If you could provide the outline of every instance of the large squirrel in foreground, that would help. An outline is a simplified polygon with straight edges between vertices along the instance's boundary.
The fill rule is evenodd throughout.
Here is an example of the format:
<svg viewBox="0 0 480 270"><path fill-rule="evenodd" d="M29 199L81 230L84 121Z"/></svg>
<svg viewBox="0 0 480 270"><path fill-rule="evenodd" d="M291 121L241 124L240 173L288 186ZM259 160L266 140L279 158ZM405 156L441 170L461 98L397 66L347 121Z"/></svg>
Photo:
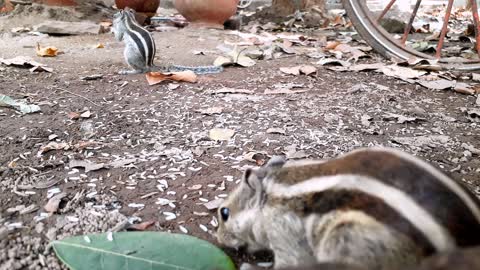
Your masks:
<svg viewBox="0 0 480 270"><path fill-rule="evenodd" d="M154 65L154 60L156 52L155 42L150 32L145 29L136 21L134 11L129 7L114 14L112 30L117 40L125 42L124 57L126 62L133 70L123 70L118 73L123 75L144 73L152 71L157 71L172 72L189 70L198 74L219 73L223 71L223 66L205 66L193 67L174 65L167 67L158 67Z"/></svg>
<svg viewBox="0 0 480 270"><path fill-rule="evenodd" d="M424 161L403 152L386 148L366 148L357 150L331 160L286 162L282 158L274 157L263 168L246 170L243 180L218 210L219 222L217 237L220 244L235 248L246 247L248 251L270 250L274 252L274 269L312 266L319 263L340 263L371 270L378 269L408 269L419 264L426 257L442 252L451 252L458 248L480 246L480 204L477 198L459 182L452 179Z"/></svg>

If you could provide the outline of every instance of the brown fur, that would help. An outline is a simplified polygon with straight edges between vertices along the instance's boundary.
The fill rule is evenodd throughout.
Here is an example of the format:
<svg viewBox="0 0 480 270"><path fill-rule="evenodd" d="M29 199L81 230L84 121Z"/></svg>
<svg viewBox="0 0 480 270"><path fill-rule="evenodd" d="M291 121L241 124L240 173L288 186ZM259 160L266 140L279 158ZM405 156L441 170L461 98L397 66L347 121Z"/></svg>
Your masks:
<svg viewBox="0 0 480 270"><path fill-rule="evenodd" d="M331 160L309 164L284 164L276 159L259 170L247 171L240 185L220 208L226 207L230 209L229 219L225 222L219 217L219 227L217 237L220 243L232 247L246 246L252 251L264 249L273 250L275 257L275 267L307 265L316 262L346 263L373 269L393 269L393 267L408 267L435 251L427 238L408 220L378 197L353 189L329 189L317 192L309 192L307 185L305 190L292 197L280 197L275 194L273 186L278 185L286 187L301 183L307 180L322 181L321 176L332 176L339 181L346 177L353 177L359 181L365 176L402 192L424 209L449 231L459 246L467 246L480 244L480 224L460 197L439 179L436 169L422 165L421 161L404 157L393 151L362 149ZM470 198L476 197L469 193Z"/></svg>

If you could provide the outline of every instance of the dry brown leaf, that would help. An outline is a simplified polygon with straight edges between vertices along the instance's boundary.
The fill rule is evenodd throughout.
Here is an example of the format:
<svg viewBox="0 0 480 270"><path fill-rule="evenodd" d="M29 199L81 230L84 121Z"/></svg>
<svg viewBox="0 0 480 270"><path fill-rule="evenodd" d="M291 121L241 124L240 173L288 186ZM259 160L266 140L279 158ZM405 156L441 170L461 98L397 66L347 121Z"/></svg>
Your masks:
<svg viewBox="0 0 480 270"><path fill-rule="evenodd" d="M43 47L43 49L39 43L37 43L36 52L38 56L45 57L53 57L57 56L58 50L56 47L49 46L47 47Z"/></svg>
<svg viewBox="0 0 480 270"><path fill-rule="evenodd" d="M65 143L63 143L51 142L46 145L41 147L38 153L37 154L38 157L40 157L45 153L52 150L58 150L67 149L71 146L69 144Z"/></svg>
<svg viewBox="0 0 480 270"><path fill-rule="evenodd" d="M317 68L313 66L309 65L304 65L300 67L300 72L306 75L311 75L309 74L315 73L317 72Z"/></svg>
<svg viewBox="0 0 480 270"><path fill-rule="evenodd" d="M325 47L325 49L330 50L335 49L338 45L342 44L338 41L329 41Z"/></svg>
<svg viewBox="0 0 480 270"><path fill-rule="evenodd" d="M148 221L137 224L133 224L127 227L126 230L129 231L144 231L148 229L150 227L155 224L155 221Z"/></svg>
<svg viewBox="0 0 480 270"><path fill-rule="evenodd" d="M351 46L347 44L340 44L333 49L336 51L338 51L344 53L351 53L353 59L357 60L362 57L366 56L366 54L364 52L357 48Z"/></svg>
<svg viewBox="0 0 480 270"><path fill-rule="evenodd" d="M476 90L470 85L465 83L457 83L454 88L454 91L463 94L470 95L474 95L476 94Z"/></svg>
<svg viewBox="0 0 480 270"><path fill-rule="evenodd" d="M50 213L54 213L57 212L62 199L66 197L67 195L67 194L62 192L62 193L57 194L51 198L49 200L45 206L44 207L45 210Z"/></svg>
<svg viewBox="0 0 480 270"><path fill-rule="evenodd" d="M416 79L428 73L426 71L416 70L407 67L403 67L396 65L388 65L390 66L385 66L381 68L381 73L382 71L385 75L402 79Z"/></svg>
<svg viewBox="0 0 480 270"><path fill-rule="evenodd" d="M294 75L296 76L300 75L300 66L296 66L294 67L282 67L281 66L280 71L286 74Z"/></svg>
<svg viewBox="0 0 480 270"><path fill-rule="evenodd" d="M100 43L96 45L95 48L99 49L104 48L105 48L104 44Z"/></svg>
<svg viewBox="0 0 480 270"><path fill-rule="evenodd" d="M158 72L150 72L146 74L146 77L148 82L150 86L158 84L164 81L183 81L193 83L197 82L197 75L192 71L183 71L181 72L164 73Z"/></svg>
<svg viewBox="0 0 480 270"><path fill-rule="evenodd" d="M429 89L438 90L444 90L454 88L457 82L455 81L443 79L441 79L439 80L428 81L424 80L419 80L418 83L423 86Z"/></svg>
<svg viewBox="0 0 480 270"><path fill-rule="evenodd" d="M76 112L71 112L67 114L68 118L70 118L72 120L76 120L80 118L80 113Z"/></svg>

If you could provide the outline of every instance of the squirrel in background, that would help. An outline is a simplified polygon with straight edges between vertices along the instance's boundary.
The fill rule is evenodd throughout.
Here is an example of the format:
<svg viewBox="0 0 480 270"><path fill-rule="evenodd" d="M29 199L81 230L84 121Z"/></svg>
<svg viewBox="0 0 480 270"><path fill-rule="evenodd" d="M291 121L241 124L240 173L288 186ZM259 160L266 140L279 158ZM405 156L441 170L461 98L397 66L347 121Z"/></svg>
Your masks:
<svg viewBox="0 0 480 270"><path fill-rule="evenodd" d="M134 11L128 7L114 14L113 21L112 31L118 41L123 41L125 45L124 54L125 61L133 70L123 70L118 73L123 75L144 73L153 71L172 72L184 71L189 70L199 74L219 73L223 71L223 66L205 66L193 67L174 65L167 67L158 67L154 65L154 60L156 52L156 48L155 41L149 31L148 31L136 22Z"/></svg>

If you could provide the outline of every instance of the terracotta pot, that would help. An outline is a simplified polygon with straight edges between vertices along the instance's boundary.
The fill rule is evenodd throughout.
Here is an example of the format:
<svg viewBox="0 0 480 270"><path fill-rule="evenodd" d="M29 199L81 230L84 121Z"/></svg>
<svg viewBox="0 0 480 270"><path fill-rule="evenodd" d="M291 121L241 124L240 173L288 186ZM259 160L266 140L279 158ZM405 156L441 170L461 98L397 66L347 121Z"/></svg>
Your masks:
<svg viewBox="0 0 480 270"><path fill-rule="evenodd" d="M239 0L174 0L175 7L189 22L202 25L223 26L223 23L235 14Z"/></svg>
<svg viewBox="0 0 480 270"><path fill-rule="evenodd" d="M33 2L35 3L47 5L52 6L75 6L79 4L74 0L34 0Z"/></svg>
<svg viewBox="0 0 480 270"><path fill-rule="evenodd" d="M160 4L160 0L115 0L115 3L118 9L123 9L127 7L131 8L137 12L151 14L155 14Z"/></svg>

